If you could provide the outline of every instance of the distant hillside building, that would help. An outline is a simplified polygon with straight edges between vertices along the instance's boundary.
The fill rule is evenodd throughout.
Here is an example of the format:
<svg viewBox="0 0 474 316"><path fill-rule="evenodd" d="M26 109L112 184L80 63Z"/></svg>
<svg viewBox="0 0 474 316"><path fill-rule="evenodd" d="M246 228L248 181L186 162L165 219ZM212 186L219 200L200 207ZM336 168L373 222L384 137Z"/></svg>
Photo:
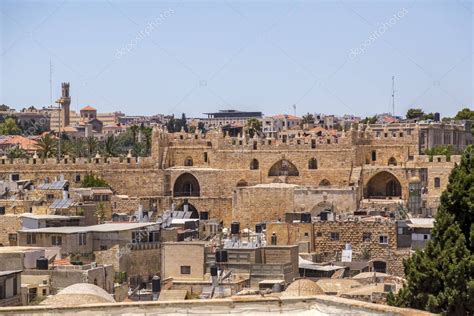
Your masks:
<svg viewBox="0 0 474 316"><path fill-rule="evenodd" d="M203 113L209 116L206 118L200 119L206 126L211 127L217 127L234 124L245 125L249 119L253 118L260 119L262 118L262 112L249 112L234 110L219 110L218 112L208 113Z"/></svg>

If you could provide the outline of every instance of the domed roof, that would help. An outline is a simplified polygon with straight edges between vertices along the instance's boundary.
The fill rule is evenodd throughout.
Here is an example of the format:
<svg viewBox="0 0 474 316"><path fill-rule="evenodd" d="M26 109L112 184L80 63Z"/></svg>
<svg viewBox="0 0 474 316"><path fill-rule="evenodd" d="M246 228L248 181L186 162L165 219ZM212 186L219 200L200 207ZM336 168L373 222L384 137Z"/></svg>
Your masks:
<svg viewBox="0 0 474 316"><path fill-rule="evenodd" d="M291 283L283 293L284 296L306 296L319 295L323 295L325 294L323 290L313 281L308 279L298 279Z"/></svg>
<svg viewBox="0 0 474 316"><path fill-rule="evenodd" d="M106 291L99 287L93 284L85 283L78 283L67 287L60 291L54 296L50 296L40 304L43 305L66 306L77 306L86 304L105 303L115 303L115 301L111 294L107 293Z"/></svg>
<svg viewBox="0 0 474 316"><path fill-rule="evenodd" d="M412 176L414 177L409 178L409 183L420 183L421 181L422 180L418 177L416 176Z"/></svg>

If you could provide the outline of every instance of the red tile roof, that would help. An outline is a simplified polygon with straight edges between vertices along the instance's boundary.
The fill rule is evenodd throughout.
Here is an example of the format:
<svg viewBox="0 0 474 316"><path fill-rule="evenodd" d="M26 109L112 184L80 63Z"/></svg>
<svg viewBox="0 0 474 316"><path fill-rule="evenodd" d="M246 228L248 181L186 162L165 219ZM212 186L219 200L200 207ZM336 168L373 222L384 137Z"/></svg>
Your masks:
<svg viewBox="0 0 474 316"><path fill-rule="evenodd" d="M83 111L95 111L96 109L89 105L84 107L80 110Z"/></svg>

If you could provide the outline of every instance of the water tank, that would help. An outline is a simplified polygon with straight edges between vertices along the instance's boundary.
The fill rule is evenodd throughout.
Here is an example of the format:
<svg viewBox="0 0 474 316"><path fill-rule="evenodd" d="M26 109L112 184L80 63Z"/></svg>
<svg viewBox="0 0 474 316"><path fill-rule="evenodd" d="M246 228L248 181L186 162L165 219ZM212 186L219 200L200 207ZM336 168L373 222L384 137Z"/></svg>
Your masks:
<svg viewBox="0 0 474 316"><path fill-rule="evenodd" d="M217 276L218 274L218 267L214 265L210 267L210 272L211 276Z"/></svg>
<svg viewBox="0 0 474 316"><path fill-rule="evenodd" d="M301 216L301 222L304 223L311 223L311 214L309 213L302 213Z"/></svg>
<svg viewBox="0 0 474 316"><path fill-rule="evenodd" d="M216 262L219 263L223 263L228 261L228 254L226 250L218 249L215 254L216 256Z"/></svg>
<svg viewBox="0 0 474 316"><path fill-rule="evenodd" d="M440 113L439 112L435 112L434 115L434 120L435 122L439 122L440 120Z"/></svg>
<svg viewBox="0 0 474 316"><path fill-rule="evenodd" d="M44 257L41 257L36 260L36 269L41 270L48 270L49 261L48 259Z"/></svg>
<svg viewBox="0 0 474 316"><path fill-rule="evenodd" d="M257 233L261 233L263 232L263 228L262 224L256 224L255 228L255 232Z"/></svg>
<svg viewBox="0 0 474 316"><path fill-rule="evenodd" d="M207 211L201 211L200 214L200 220L208 220L209 218L209 212Z"/></svg>
<svg viewBox="0 0 474 316"><path fill-rule="evenodd" d="M272 233L271 240L271 245L277 245L277 237L275 233Z"/></svg>
<svg viewBox="0 0 474 316"><path fill-rule="evenodd" d="M231 234L239 234L240 228L240 223L238 222L232 222L231 225Z"/></svg>
<svg viewBox="0 0 474 316"><path fill-rule="evenodd" d="M157 293L161 291L161 280L159 276L154 276L152 279L152 291L153 293Z"/></svg>

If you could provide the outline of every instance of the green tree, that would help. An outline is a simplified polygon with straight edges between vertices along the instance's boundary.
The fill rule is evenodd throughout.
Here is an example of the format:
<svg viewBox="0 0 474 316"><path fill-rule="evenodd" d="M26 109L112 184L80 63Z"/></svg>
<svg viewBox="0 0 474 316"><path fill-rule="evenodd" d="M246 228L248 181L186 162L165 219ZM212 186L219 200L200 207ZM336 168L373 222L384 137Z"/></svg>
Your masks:
<svg viewBox="0 0 474 316"><path fill-rule="evenodd" d="M98 176L95 176L95 175L91 173L86 175L81 183L81 186L84 187L109 187L108 183L104 180Z"/></svg>
<svg viewBox="0 0 474 316"><path fill-rule="evenodd" d="M54 156L57 150L57 141L50 134L46 134L39 139L36 145L39 156L43 158L49 158Z"/></svg>
<svg viewBox="0 0 474 316"><path fill-rule="evenodd" d="M404 261L404 268L407 281L403 288L395 295L389 295L388 303L392 305L422 309L437 313L444 313L452 315L465 315L474 313L474 256L472 252L474 235L474 177L473 173L474 161L474 150L471 145L464 153L460 165L456 165L449 178L447 189L442 193L440 206L435 219L435 223L432 233L432 239L427 244L425 249L416 251L411 257Z"/></svg>
<svg viewBox="0 0 474 316"><path fill-rule="evenodd" d="M457 120L474 120L474 111L473 111L469 108L463 108L463 109L459 111L456 115L454 119Z"/></svg>
<svg viewBox="0 0 474 316"><path fill-rule="evenodd" d="M250 137L253 137L255 134L259 134L260 133L262 129L262 125L261 121L255 118L252 118L248 120L246 125L246 129L249 134Z"/></svg>
<svg viewBox="0 0 474 316"><path fill-rule="evenodd" d="M106 156L112 157L116 157L118 154L118 143L116 139L113 135L109 135L105 140L103 144L103 151Z"/></svg>
<svg viewBox="0 0 474 316"><path fill-rule="evenodd" d="M361 123L366 124L375 124L377 121L377 116L373 115L375 116L369 117L365 117L367 118L363 119Z"/></svg>
<svg viewBox="0 0 474 316"><path fill-rule="evenodd" d="M151 152L152 138L152 128L150 127L141 126L141 132L144 137L145 155L145 156L149 156Z"/></svg>
<svg viewBox="0 0 474 316"><path fill-rule="evenodd" d="M98 145L97 139L93 136L88 136L85 141L86 147L87 156L90 158L94 156L96 153Z"/></svg>
<svg viewBox="0 0 474 316"><path fill-rule="evenodd" d="M84 139L80 138L78 138L71 141L71 156L78 158L87 156L86 144L85 143Z"/></svg>
<svg viewBox="0 0 474 316"><path fill-rule="evenodd" d="M421 119L425 114L423 110L419 108L412 108L407 111L406 116L407 119Z"/></svg>
<svg viewBox="0 0 474 316"><path fill-rule="evenodd" d="M105 206L103 202L99 202L96 207L96 210L95 214L97 218L99 224L103 224L106 218L105 213Z"/></svg>
<svg viewBox="0 0 474 316"><path fill-rule="evenodd" d="M305 115L303 115L302 120L302 124L313 124L315 123L315 119L313 115L313 114L308 113Z"/></svg>
<svg viewBox="0 0 474 316"><path fill-rule="evenodd" d="M6 154L9 159L23 158L27 158L28 156L27 152L25 150L18 146L14 146L8 149Z"/></svg>
<svg viewBox="0 0 474 316"><path fill-rule="evenodd" d="M3 123L0 123L0 134L3 135L18 135L22 132L20 127L17 122L17 120L13 117L7 117Z"/></svg>
<svg viewBox="0 0 474 316"><path fill-rule="evenodd" d="M137 140L137 138L139 130L139 126L135 125L133 125L129 128L132 136L132 140L134 144Z"/></svg>
<svg viewBox="0 0 474 316"><path fill-rule="evenodd" d="M1 105L0 106L0 111L9 111L10 109L10 107L4 104L3 104Z"/></svg>
<svg viewBox="0 0 474 316"><path fill-rule="evenodd" d="M425 149L425 154L430 156L430 161L432 161L434 155L440 155L447 156L445 157L449 160L451 156L451 155L455 153L455 151L452 145L439 145L429 149Z"/></svg>

